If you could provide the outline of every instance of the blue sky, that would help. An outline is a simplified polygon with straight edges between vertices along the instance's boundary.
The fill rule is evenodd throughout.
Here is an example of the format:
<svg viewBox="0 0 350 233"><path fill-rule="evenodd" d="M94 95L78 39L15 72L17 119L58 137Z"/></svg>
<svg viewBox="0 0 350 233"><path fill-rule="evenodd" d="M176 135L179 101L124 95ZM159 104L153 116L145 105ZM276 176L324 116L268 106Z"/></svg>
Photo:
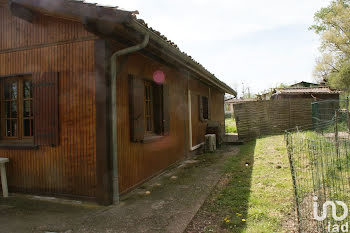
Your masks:
<svg viewBox="0 0 350 233"><path fill-rule="evenodd" d="M289 84L299 81L313 81L312 72L320 43L318 36L307 29L313 22L313 14L321 8L328 5L329 0L295 0L291 1L279 0L252 0L248 1L240 0L178 0L174 1L156 0L88 0L113 6L115 5L128 10L137 10L141 13L137 16L143 19L152 27L159 31L177 44L180 48L203 65L220 79L242 93L242 84L249 86L252 93L257 93L281 83Z"/></svg>

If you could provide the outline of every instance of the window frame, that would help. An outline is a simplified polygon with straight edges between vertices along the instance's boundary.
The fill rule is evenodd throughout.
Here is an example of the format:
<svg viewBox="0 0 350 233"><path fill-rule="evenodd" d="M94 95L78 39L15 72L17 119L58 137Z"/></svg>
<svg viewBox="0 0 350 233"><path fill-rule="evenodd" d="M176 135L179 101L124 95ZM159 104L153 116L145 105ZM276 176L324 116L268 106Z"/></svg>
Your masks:
<svg viewBox="0 0 350 233"><path fill-rule="evenodd" d="M144 82L144 87L149 86L151 90L150 98L151 100L151 119L152 129L151 131L147 131L146 109L147 108L145 99L146 93L146 89L144 89L144 102L143 100L144 108L144 138L141 143L149 143L160 140L166 136L164 133L163 124L164 98L163 93L165 84L158 84L157 83L150 79L146 78L142 78L143 84ZM158 85L162 87L160 89L156 88L157 86ZM160 105L158 110L156 109L158 105ZM154 99L158 97L159 99ZM158 117L155 116L158 115Z"/></svg>
<svg viewBox="0 0 350 233"><path fill-rule="evenodd" d="M31 113L28 117L24 117L24 81L27 80L33 81L32 74L20 74L16 75L6 76L1 77L0 100L0 115L1 121L0 129L0 143L33 143L34 139L34 122L33 99L34 101L33 94L33 82L31 87L31 98L26 99L33 102L30 108ZM6 119L5 112L5 82L17 82L17 97L16 101L17 105L17 136L6 136ZM24 136L24 120L29 119L33 121L33 127L30 125L32 136Z"/></svg>
<svg viewBox="0 0 350 233"><path fill-rule="evenodd" d="M154 120L155 122L154 113L155 109L154 108L154 85L151 81L145 80L143 80L144 84L144 96L143 100L144 108L144 120L145 124L144 130L145 132L144 137L157 135L155 132L155 127ZM148 119L146 118L150 118L151 126L151 130L148 130ZM150 95L148 99L145 98L147 98L146 94L147 96L146 88L149 88ZM146 112L148 112L146 110L149 106L149 108L150 113L147 116ZM146 103L149 102L148 104Z"/></svg>
<svg viewBox="0 0 350 233"><path fill-rule="evenodd" d="M128 75L129 91L129 106L130 128L130 136L131 142L138 143L148 143L160 140L169 135L170 124L169 103L170 105L169 90L167 83L156 83L151 77L139 76L131 74ZM146 92L145 84L152 89L152 94L149 94L152 99L151 111L148 113L153 114L151 122L153 123L152 131L147 130L147 124L145 116L146 110L145 98Z"/></svg>

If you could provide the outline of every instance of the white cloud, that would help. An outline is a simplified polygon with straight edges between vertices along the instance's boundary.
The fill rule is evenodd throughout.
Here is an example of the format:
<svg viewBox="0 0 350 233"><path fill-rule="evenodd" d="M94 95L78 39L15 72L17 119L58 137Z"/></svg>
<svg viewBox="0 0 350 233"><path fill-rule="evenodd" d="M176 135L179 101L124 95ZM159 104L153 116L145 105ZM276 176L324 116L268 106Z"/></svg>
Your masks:
<svg viewBox="0 0 350 233"><path fill-rule="evenodd" d="M319 41L315 35L306 29L313 23L313 14L322 7L328 4L330 0L296 0L292 1L272 0L252 0L248 1L236 0L179 0L175 1L153 0L146 1L142 0L88 0L92 2L97 2L102 4L115 5L130 10L140 10L139 18L143 19L152 27L159 31L177 44L180 48L193 57L221 79L229 84L245 82L249 84L255 92L261 91L281 82L291 83L295 81L305 80L312 81L311 75Z"/></svg>

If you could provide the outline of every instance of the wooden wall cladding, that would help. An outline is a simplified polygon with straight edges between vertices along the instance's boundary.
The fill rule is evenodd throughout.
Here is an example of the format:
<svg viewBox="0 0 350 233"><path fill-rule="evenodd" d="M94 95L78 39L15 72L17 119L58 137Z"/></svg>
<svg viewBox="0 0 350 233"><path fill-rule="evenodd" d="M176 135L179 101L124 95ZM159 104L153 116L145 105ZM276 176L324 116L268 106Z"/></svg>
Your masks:
<svg viewBox="0 0 350 233"><path fill-rule="evenodd" d="M122 72L118 77L117 82L117 132L118 158L119 188L121 193L124 193L136 185L166 168L170 165L184 158L185 154L188 137L184 134L189 132L185 128L188 116L187 105L187 80L177 71L164 66L139 54L131 54L128 58ZM128 76L130 74L152 80L153 73L158 70L162 70L165 74L165 83L169 86L170 106L170 134L158 141L146 143L133 143L130 139L129 118L129 109Z"/></svg>
<svg viewBox="0 0 350 233"><path fill-rule="evenodd" d="M60 122L59 139L59 145L54 147L46 146L41 146L37 149L8 149L0 148L0 157L9 157L10 161L7 167L9 188L10 192L18 191L23 192L91 197L96 197L95 118L94 57L94 40L68 42L77 38L84 38L91 35L83 30L82 26L77 23L53 18L45 16L41 16L38 21L31 24L11 16L6 8L0 8L0 76L8 76L25 73L58 72L59 78L59 118ZM30 47L37 44L37 47Z"/></svg>
<svg viewBox="0 0 350 233"><path fill-rule="evenodd" d="M36 101L33 101L34 117L34 145L50 145L55 146L59 145L59 124L58 109L59 105L58 98L59 97L58 90L59 86L58 79L58 72L42 72L38 73L34 73L32 76L33 88L33 99Z"/></svg>
<svg viewBox="0 0 350 233"><path fill-rule="evenodd" d="M93 37L93 35L85 30L81 23L42 15L35 19L33 24L19 18L11 16L11 13L8 9L7 5L0 7L0 51L17 48L22 48L39 45L47 44Z"/></svg>
<svg viewBox="0 0 350 233"><path fill-rule="evenodd" d="M94 43L89 41L23 51L0 54L0 77L22 73L27 73L55 71L59 72L59 97L60 143L57 147L42 146L37 150L0 149L0 157L9 157L10 161L8 167L8 182L10 191L38 192L76 195L94 197L96 181L95 172L95 117L94 94L94 63L93 59Z"/></svg>
<svg viewBox="0 0 350 233"><path fill-rule="evenodd" d="M224 92L222 92L216 89L212 88L211 87L210 94L210 98L211 116L211 120L214 121L220 122L223 127L225 123L224 98Z"/></svg>
<svg viewBox="0 0 350 233"><path fill-rule="evenodd" d="M206 128L207 123L205 122L200 121L199 114L199 96L205 96L209 97L209 87L205 85L199 81L194 79L190 79L189 83L189 87L191 92L191 112L192 134L192 146L195 146L200 144L204 142L205 138ZM216 113L211 111L211 115Z"/></svg>

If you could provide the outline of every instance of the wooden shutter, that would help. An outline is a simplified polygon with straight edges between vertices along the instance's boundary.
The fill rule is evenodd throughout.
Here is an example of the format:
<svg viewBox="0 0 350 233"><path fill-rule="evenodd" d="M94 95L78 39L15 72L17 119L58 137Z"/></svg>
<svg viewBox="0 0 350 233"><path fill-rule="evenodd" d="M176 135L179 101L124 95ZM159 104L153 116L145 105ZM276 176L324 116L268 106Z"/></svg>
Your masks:
<svg viewBox="0 0 350 233"><path fill-rule="evenodd" d="M164 84L163 87L163 134L165 135L169 135L170 133L170 100L169 89L168 85Z"/></svg>
<svg viewBox="0 0 350 233"><path fill-rule="evenodd" d="M201 95L198 95L198 99L199 113L199 120L203 122L204 121L206 120L203 118L203 100Z"/></svg>
<svg viewBox="0 0 350 233"><path fill-rule="evenodd" d="M135 142L139 142L143 140L144 140L145 127L144 116L144 84L143 80L135 77L131 75L129 75L129 97L130 105L129 103L130 111L130 131L131 141Z"/></svg>
<svg viewBox="0 0 350 233"><path fill-rule="evenodd" d="M202 105L203 113L203 117L205 120L209 119L209 107L208 98L206 96L202 96Z"/></svg>
<svg viewBox="0 0 350 233"><path fill-rule="evenodd" d="M199 107L199 120L203 122L204 122L209 119L209 102L208 97L199 95L198 97Z"/></svg>
<svg viewBox="0 0 350 233"><path fill-rule="evenodd" d="M212 119L211 118L211 103L212 105L211 101L211 97L209 92L208 105L208 120Z"/></svg>
<svg viewBox="0 0 350 233"><path fill-rule="evenodd" d="M162 134L162 129L163 115L162 111L163 107L163 85L154 84L153 99L153 105L154 127L155 133L159 135Z"/></svg>
<svg viewBox="0 0 350 233"><path fill-rule="evenodd" d="M59 145L59 121L58 108L59 110L58 101L58 72L47 72L45 73L37 73L33 75L33 98L34 120L34 143L37 145Z"/></svg>

